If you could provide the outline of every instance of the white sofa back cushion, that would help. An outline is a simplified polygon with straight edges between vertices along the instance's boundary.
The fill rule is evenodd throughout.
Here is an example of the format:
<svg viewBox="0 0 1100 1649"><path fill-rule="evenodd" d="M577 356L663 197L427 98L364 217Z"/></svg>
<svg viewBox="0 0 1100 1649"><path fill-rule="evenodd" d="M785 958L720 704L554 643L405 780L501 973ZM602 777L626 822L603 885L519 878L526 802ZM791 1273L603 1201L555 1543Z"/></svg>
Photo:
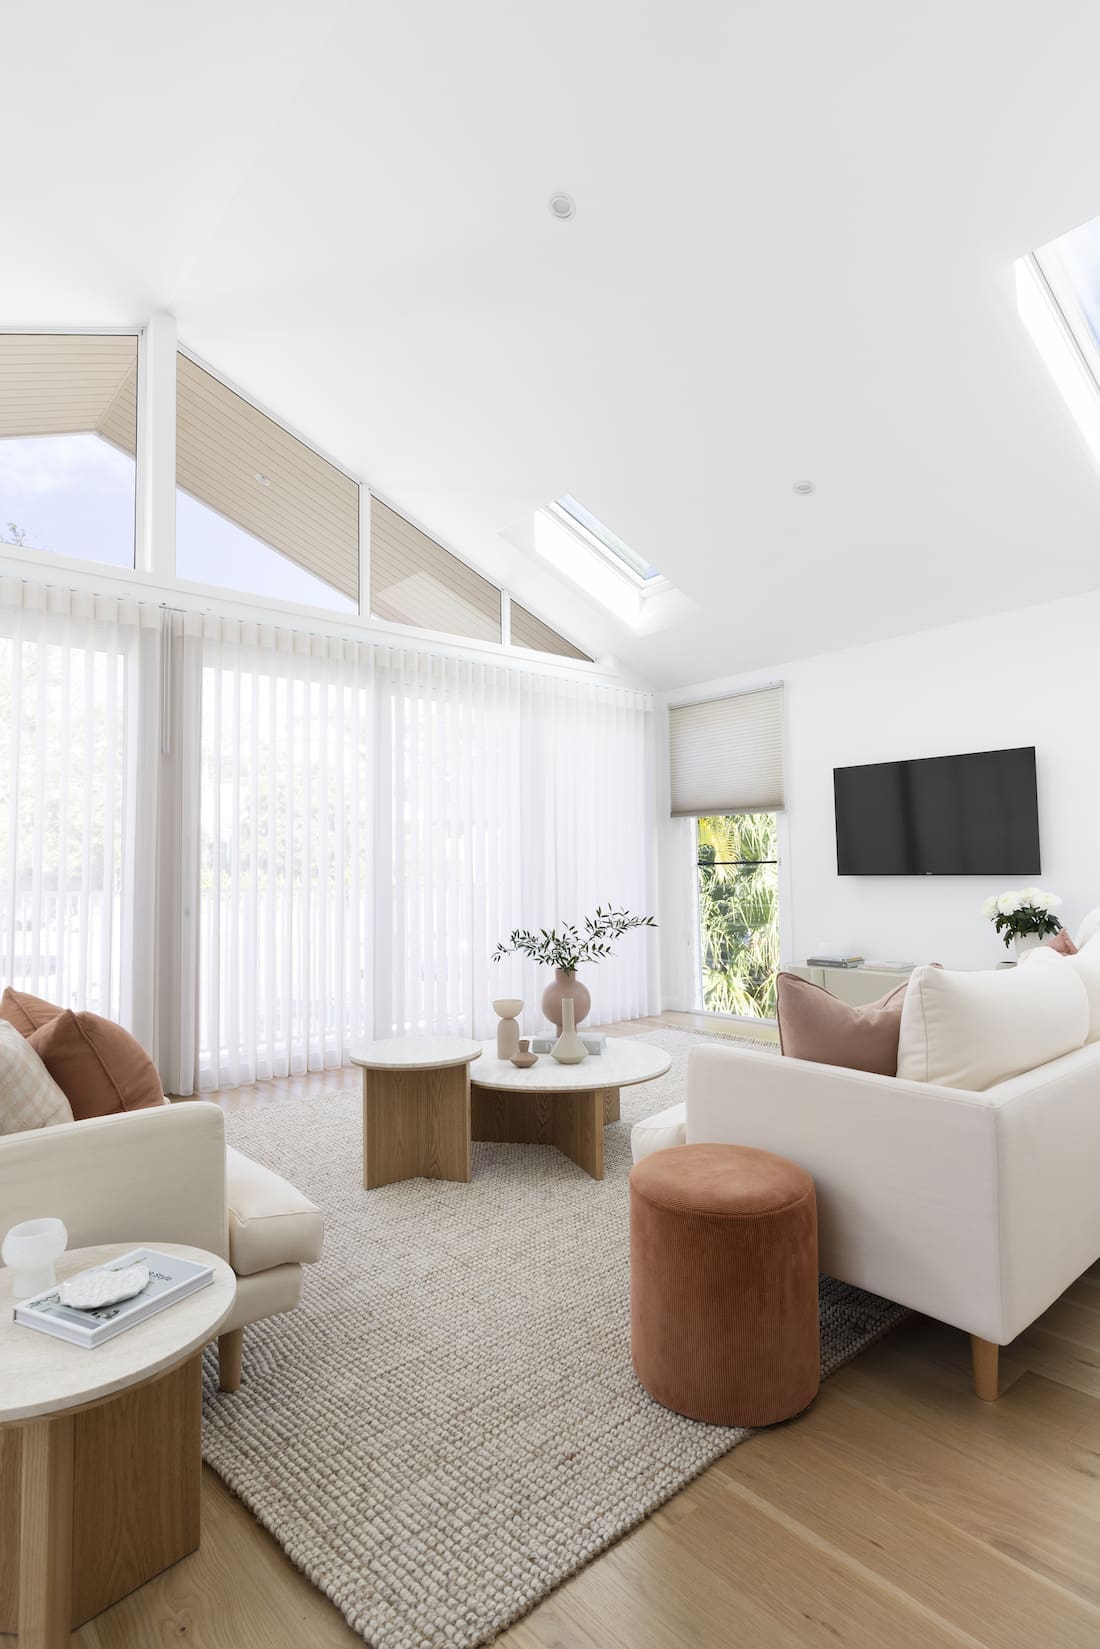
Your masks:
<svg viewBox="0 0 1100 1649"><path fill-rule="evenodd" d="M1057 955L1066 970L1076 974L1084 986L1089 1001L1090 1023L1086 1041L1092 1043L1100 1041L1100 931L1097 931L1073 956L1064 956L1044 946L1024 954L1023 964L1027 965L1040 953Z"/></svg>
<svg viewBox="0 0 1100 1649"><path fill-rule="evenodd" d="M1077 973L1064 966L1065 958L1043 949L1028 959L1028 965L1011 969L963 972L921 967L912 974L902 1013L897 1074L902 1079L979 1092L1082 1047L1089 1033L1090 1009L1088 992Z"/></svg>
<svg viewBox="0 0 1100 1649"><path fill-rule="evenodd" d="M1095 907L1088 912L1082 920L1075 942L1079 950L1083 948L1096 933L1100 931L1100 907Z"/></svg>

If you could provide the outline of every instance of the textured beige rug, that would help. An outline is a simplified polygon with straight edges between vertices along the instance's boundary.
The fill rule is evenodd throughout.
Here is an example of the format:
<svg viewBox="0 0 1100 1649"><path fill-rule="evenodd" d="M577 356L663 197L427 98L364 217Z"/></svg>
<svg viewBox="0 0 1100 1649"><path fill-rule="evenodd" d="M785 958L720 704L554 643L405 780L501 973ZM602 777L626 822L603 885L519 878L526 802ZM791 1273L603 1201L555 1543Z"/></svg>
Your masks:
<svg viewBox="0 0 1100 1649"><path fill-rule="evenodd" d="M230 1141L291 1178L326 1211L325 1258L308 1270L301 1308L246 1330L244 1384L236 1396L218 1395L207 1379L204 1456L373 1649L468 1649L489 1639L749 1434L683 1420L649 1400L633 1377L629 1353L627 1184L630 1124L681 1098L692 1034L668 1030L643 1037L673 1053L673 1069L661 1080L623 1091L623 1121L606 1130L606 1179L598 1184L550 1147L474 1144L474 1180L468 1185L418 1180L366 1193L362 1189L359 1090L228 1116ZM899 1307L822 1279L822 1373L830 1373L901 1319Z"/></svg>

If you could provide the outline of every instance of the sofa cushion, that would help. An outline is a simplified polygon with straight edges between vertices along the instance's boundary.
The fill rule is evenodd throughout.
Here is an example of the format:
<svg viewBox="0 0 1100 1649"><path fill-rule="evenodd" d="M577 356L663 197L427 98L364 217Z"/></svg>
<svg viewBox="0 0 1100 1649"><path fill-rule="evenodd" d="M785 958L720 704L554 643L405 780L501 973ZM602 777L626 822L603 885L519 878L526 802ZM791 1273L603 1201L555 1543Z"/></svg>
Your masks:
<svg viewBox="0 0 1100 1649"><path fill-rule="evenodd" d="M1086 914L1082 921L1075 940L1078 949L1083 949L1088 942L1100 929L1100 907L1095 907Z"/></svg>
<svg viewBox="0 0 1100 1649"><path fill-rule="evenodd" d="M0 998L0 1021L11 1023L23 1036L28 1037L41 1026L60 1015L64 1010L59 1006L25 992L19 992L9 986L5 988Z"/></svg>
<svg viewBox="0 0 1100 1649"><path fill-rule="evenodd" d="M155 1066L138 1042L123 1027L90 1012L65 1010L31 1033L27 1039L67 1097L75 1120L165 1104L163 1091Z"/></svg>
<svg viewBox="0 0 1100 1649"><path fill-rule="evenodd" d="M0 1020L0 1136L73 1121L73 1114L63 1091L50 1074L41 1059L14 1024Z"/></svg>
<svg viewBox="0 0 1100 1649"><path fill-rule="evenodd" d="M1086 1041L1092 1043L1100 1041L1100 932L1097 932L1084 946L1069 953L1059 953L1054 946L1037 948L1024 954L1021 965L1028 966L1040 949L1049 949L1060 958L1066 968L1076 974L1084 986L1089 1000L1089 1028Z"/></svg>
<svg viewBox="0 0 1100 1649"><path fill-rule="evenodd" d="M1043 941L1044 945L1056 953L1068 956L1076 955L1079 947L1074 943L1067 929L1063 927L1053 936Z"/></svg>
<svg viewBox="0 0 1100 1649"><path fill-rule="evenodd" d="M825 989L792 973L782 972L777 977L777 1014L781 1051L785 1056L891 1076L897 1073L898 1045L903 1005L908 984L907 979L873 1003L855 1006L840 1000Z"/></svg>
<svg viewBox="0 0 1100 1649"><path fill-rule="evenodd" d="M631 1128L630 1141L633 1161L638 1162L653 1152L686 1143L686 1107L683 1101L655 1114L639 1120Z"/></svg>
<svg viewBox="0 0 1100 1649"><path fill-rule="evenodd" d="M230 1262L238 1276L249 1276L285 1263L310 1263L319 1259L323 1240L323 1219L317 1207L288 1181L230 1147L226 1153L226 1194L228 1213Z"/></svg>
<svg viewBox="0 0 1100 1649"><path fill-rule="evenodd" d="M979 1092L1082 1047L1089 1033L1089 999L1084 984L1064 958L1041 946L1018 968L962 972L920 967L912 975L902 1012L897 1071L898 1078Z"/></svg>

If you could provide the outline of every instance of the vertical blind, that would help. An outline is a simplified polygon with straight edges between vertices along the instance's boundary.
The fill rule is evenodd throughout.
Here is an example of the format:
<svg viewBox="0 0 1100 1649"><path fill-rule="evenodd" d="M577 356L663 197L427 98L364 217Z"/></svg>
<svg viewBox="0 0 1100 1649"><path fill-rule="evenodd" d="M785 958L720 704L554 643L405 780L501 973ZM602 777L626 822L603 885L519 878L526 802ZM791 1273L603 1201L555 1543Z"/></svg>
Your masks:
<svg viewBox="0 0 1100 1649"><path fill-rule="evenodd" d="M646 695L503 662L498 665L317 636L0 580L0 979L67 1006L90 1008L127 1024L154 1055L168 1092L181 1093L344 1064L355 1040L424 1030L490 1036L494 997L520 995L534 1024L546 974L519 957L491 963L493 947L514 928L562 925L603 904L650 910L652 718ZM650 1012L650 937L631 933L613 958L586 972L595 1022Z"/></svg>
<svg viewBox="0 0 1100 1649"><path fill-rule="evenodd" d="M152 1031L148 983L153 963L148 896L142 877L147 866L148 826L156 806L155 746L158 729L151 686L157 681L161 619L156 607L0 579L0 980L67 1007L85 1007L128 1024L147 1041Z"/></svg>
<svg viewBox="0 0 1100 1649"><path fill-rule="evenodd" d="M520 963L491 964L492 947L515 926L551 926L609 899L641 910L648 895L648 712L640 695L407 650L326 641L208 618L203 621L198 1081L202 1089L343 1064L357 1038L437 1030L484 1038L492 1029L491 999L504 993L524 996L533 1012L545 980ZM649 999L646 941L632 935L619 957L592 971L593 1016L620 1018L642 1014Z"/></svg>
<svg viewBox="0 0 1100 1649"><path fill-rule="evenodd" d="M784 806L783 759L783 686L779 684L755 691L669 708L669 742L672 816L702 816L780 811Z"/></svg>

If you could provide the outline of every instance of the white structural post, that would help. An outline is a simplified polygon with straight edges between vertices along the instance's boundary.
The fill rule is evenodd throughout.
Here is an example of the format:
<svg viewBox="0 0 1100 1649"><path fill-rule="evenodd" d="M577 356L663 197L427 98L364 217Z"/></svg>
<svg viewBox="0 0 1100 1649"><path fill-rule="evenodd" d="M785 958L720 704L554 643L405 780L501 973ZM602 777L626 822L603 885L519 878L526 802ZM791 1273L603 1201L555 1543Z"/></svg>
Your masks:
<svg viewBox="0 0 1100 1649"><path fill-rule="evenodd" d="M151 316L145 330L139 374L138 411L138 464L137 567L163 585L175 579L176 378L178 331L175 317L161 310Z"/></svg>
<svg viewBox="0 0 1100 1649"><path fill-rule="evenodd" d="M359 489L359 613L362 618L369 618L371 614L371 581L370 568L371 546L371 494L368 486L360 482Z"/></svg>

